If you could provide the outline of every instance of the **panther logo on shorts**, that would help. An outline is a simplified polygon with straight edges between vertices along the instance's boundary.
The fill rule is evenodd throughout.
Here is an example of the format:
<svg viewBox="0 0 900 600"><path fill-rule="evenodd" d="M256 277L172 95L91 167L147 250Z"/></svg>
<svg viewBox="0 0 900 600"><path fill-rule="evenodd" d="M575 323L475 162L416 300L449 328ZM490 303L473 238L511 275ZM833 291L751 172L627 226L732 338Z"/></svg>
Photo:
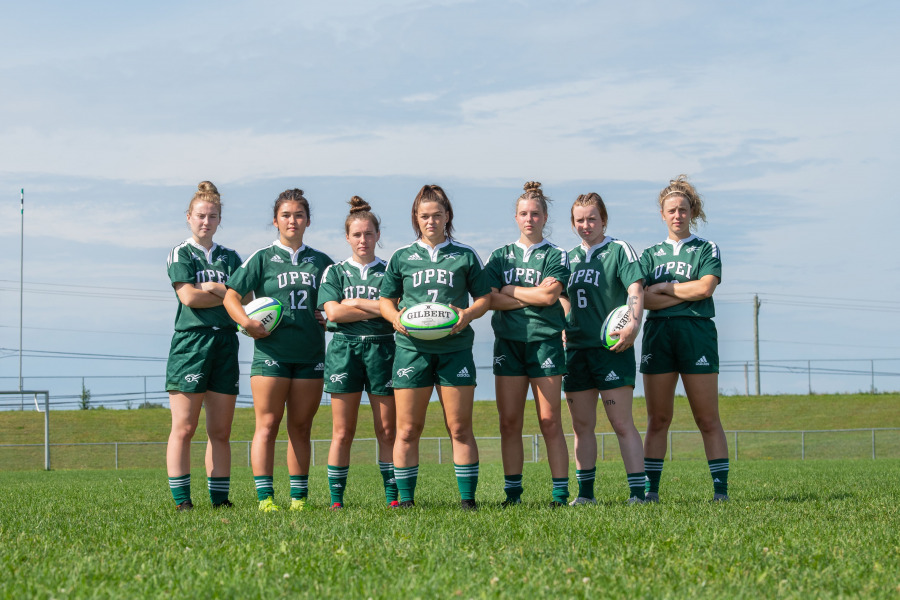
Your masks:
<svg viewBox="0 0 900 600"><path fill-rule="evenodd" d="M642 355L641 356L641 364L649 364L650 359L652 358L652 354L644 354Z"/></svg>
<svg viewBox="0 0 900 600"><path fill-rule="evenodd" d="M330 377L330 381L333 383L343 383L348 374L345 371L344 373L334 374L333 373Z"/></svg>
<svg viewBox="0 0 900 600"><path fill-rule="evenodd" d="M203 373L197 373L195 374L187 374L184 378L186 382L192 383L196 383L197 382L203 377Z"/></svg>
<svg viewBox="0 0 900 600"><path fill-rule="evenodd" d="M397 376L400 377L405 377L409 378L409 374L414 371L415 367L409 367L405 368L402 368L397 370Z"/></svg>
<svg viewBox="0 0 900 600"><path fill-rule="evenodd" d="M499 356L495 356L493 359L493 364L498 366L502 365L502 362L506 359L506 355L501 355Z"/></svg>
<svg viewBox="0 0 900 600"><path fill-rule="evenodd" d="M274 366L276 367L279 366L278 362L274 360L267 359L264 361L266 365L271 367Z"/></svg>

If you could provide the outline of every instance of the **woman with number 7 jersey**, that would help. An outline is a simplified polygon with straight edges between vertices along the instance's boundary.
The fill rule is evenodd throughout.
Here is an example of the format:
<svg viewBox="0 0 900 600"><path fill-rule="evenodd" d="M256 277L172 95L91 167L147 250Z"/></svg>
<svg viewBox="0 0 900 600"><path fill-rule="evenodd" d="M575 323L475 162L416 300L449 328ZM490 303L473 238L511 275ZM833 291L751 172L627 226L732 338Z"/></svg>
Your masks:
<svg viewBox="0 0 900 600"><path fill-rule="evenodd" d="M567 375L564 386L575 435L576 478L579 492L571 505L595 504L594 488L597 452L595 431L598 395L602 400L607 417L616 434L630 491L629 504L642 503L645 498L642 442L633 420L632 407L636 373L634 343L640 329L643 310L643 273L636 253L629 243L606 236L608 213L602 198L596 193L579 195L571 207L571 225L583 242L569 252L571 274L568 284L566 340ZM606 315L623 304L627 305L630 320L621 331L612 333L610 337L619 339L608 349L601 333Z"/></svg>
<svg viewBox="0 0 900 600"><path fill-rule="evenodd" d="M418 472L419 443L432 390L436 387L444 412L445 422L452 441L453 458L463 510L476 510L475 494L479 473L478 452L472 425L472 416L476 374L472 351L474 332L468 323L487 312L491 290L484 277L483 264L474 249L453 239L453 209L443 189L436 185L426 185L419 192L412 206L411 217L417 241L394 252L389 261L380 291L380 311L399 334L393 368L393 382L397 419L397 429L394 450L394 467L401 508L413 507ZM434 340L422 340L411 337L400 321L401 309L428 301L448 304L458 312L459 320L447 337ZM469 295L474 298L469 307Z"/></svg>
<svg viewBox="0 0 900 600"><path fill-rule="evenodd" d="M251 255L229 280L224 304L229 314L255 341L254 355L251 367L251 379L256 425L251 450L251 462L261 511L268 512L280 510L274 501L273 471L275 443L280 423L287 407L287 429L288 435L287 462L290 478L291 510L303 510L307 504L311 425L322 398L324 365L324 319L317 310L319 286L323 271L334 262L325 254L304 244L304 234L311 221L309 203L298 188L281 193L274 204L273 223L279 231L279 239ZM240 298L249 293L278 300L283 307L282 321L270 334L260 322L249 318L240 303Z"/></svg>

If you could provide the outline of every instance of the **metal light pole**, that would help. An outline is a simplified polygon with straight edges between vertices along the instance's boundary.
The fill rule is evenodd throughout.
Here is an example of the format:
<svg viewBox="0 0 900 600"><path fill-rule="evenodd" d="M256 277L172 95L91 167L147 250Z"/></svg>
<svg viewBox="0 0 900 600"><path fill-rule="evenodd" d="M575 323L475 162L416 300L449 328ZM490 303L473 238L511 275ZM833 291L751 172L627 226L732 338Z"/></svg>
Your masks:
<svg viewBox="0 0 900 600"><path fill-rule="evenodd" d="M23 345L23 295L24 281L23 282L24 269L24 187L20 191L20 215L21 225L20 248L20 298L19 333L19 392L23 391L22 351ZM20 396L21 406L21 410L24 411L24 396Z"/></svg>

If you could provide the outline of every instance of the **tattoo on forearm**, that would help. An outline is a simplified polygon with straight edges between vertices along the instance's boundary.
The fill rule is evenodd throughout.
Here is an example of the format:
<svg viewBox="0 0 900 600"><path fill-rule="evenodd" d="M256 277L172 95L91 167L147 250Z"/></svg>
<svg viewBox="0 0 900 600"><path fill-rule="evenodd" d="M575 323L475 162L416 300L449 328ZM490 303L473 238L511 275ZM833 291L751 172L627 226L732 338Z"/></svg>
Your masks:
<svg viewBox="0 0 900 600"><path fill-rule="evenodd" d="M638 312L636 306L639 298L635 295L629 295L627 301L627 305L631 314L632 319L639 325L640 325L643 315L643 311Z"/></svg>

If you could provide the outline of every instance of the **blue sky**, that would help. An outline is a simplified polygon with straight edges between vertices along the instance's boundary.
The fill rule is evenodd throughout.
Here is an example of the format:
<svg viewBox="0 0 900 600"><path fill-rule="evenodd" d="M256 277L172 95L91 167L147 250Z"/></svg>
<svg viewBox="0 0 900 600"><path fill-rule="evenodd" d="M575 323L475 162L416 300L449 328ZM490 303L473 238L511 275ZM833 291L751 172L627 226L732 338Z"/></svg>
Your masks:
<svg viewBox="0 0 900 600"><path fill-rule="evenodd" d="M567 225L569 204L579 192L598 191L610 204L610 233L642 249L666 236L653 200L668 178L687 172L706 198L709 224L698 232L721 245L726 271L717 295L722 361L752 359L752 293L763 298L760 326L763 360L894 358L874 366L898 374L898 263L889 258L891 234L900 214L893 180L898 164L898 6L888 2L635 3L398 1L386 2L20 3L4 7L6 29L0 40L0 299L0 348L18 348L19 188L26 188L24 347L30 351L165 357L175 310L162 262L169 248L188 235L182 214L198 180L211 179L224 195L224 222L217 239L246 255L275 238L268 214L276 194L288 187L303 187L314 206L309 242L339 259L348 254L340 232L347 198L356 193L369 200L384 219L384 254L409 241L408 206L422 183L439 182L450 192L457 213L459 237L486 255L517 236L511 209L524 181L539 180L554 200L551 239L568 248L578 242ZM38 378L53 375L161 374L165 364L30 356L25 361L26 384L71 393L72 382ZM869 389L867 376L820 376L811 386L821 391ZM807 391L806 376L763 375L763 391ZM0 352L0 377L17 377L18 356ZM743 372L722 374L723 390L744 391ZM479 327L479 353L490 354L487 318ZM482 371L478 397L492 397L489 372ZM897 375L878 378L878 389L900 389ZM0 388L14 389L16 379L0 379Z"/></svg>

